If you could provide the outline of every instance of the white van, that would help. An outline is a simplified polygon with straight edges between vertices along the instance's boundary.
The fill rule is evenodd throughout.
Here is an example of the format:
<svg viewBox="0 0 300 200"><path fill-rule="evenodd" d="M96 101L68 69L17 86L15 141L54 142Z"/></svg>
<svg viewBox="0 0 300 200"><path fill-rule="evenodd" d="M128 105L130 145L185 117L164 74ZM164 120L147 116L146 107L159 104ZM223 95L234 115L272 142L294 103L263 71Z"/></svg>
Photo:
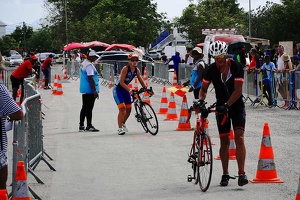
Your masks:
<svg viewBox="0 0 300 200"><path fill-rule="evenodd" d="M166 46L163 51L166 55L169 60L174 54L175 56L175 52L179 52L180 54L181 60L184 59L187 52L186 47L184 46ZM172 60L169 64L170 65L174 66L172 65L174 65Z"/></svg>

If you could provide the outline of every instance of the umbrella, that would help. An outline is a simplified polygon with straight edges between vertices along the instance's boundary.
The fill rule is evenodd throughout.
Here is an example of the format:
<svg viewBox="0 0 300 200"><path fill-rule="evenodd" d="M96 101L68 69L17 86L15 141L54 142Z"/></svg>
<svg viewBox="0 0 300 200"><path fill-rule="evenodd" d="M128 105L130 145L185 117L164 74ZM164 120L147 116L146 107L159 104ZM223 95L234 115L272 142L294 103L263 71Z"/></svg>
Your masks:
<svg viewBox="0 0 300 200"><path fill-rule="evenodd" d="M64 51L70 50L74 49L85 48L85 45L82 43L73 42L69 44L64 47Z"/></svg>
<svg viewBox="0 0 300 200"><path fill-rule="evenodd" d="M109 44L97 41L90 41L92 42L88 42L84 43L85 48L89 48L97 46L100 47L106 47L111 46Z"/></svg>
<svg viewBox="0 0 300 200"><path fill-rule="evenodd" d="M205 43L199 43L195 46L203 47Z"/></svg>
<svg viewBox="0 0 300 200"><path fill-rule="evenodd" d="M125 50L130 51L136 48L135 46L128 44L112 44L106 48L105 51L108 51L116 49L121 49Z"/></svg>
<svg viewBox="0 0 300 200"><path fill-rule="evenodd" d="M236 47L236 48L245 47L245 52L249 52L251 48L253 48L251 44L247 42L234 42L230 44L229 43L228 50L228 54L233 54L233 48Z"/></svg>

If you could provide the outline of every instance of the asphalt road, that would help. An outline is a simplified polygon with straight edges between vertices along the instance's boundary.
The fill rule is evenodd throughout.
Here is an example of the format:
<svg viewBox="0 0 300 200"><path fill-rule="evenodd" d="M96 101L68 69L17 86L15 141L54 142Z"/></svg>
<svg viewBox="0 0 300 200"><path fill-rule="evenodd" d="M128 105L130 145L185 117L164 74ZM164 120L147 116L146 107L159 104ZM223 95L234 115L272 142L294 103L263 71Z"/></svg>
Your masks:
<svg viewBox="0 0 300 200"><path fill-rule="evenodd" d="M249 184L240 188L235 180L230 180L229 185L225 187L219 187L222 171L220 160L214 160L213 175L211 185L207 192L201 192L198 185L187 182L187 175L192 173L191 165L187 162L188 154L191 145L193 133L192 131L174 131L178 126L178 121L164 121L165 115L158 115L160 132L155 136L145 133L140 124L136 122L133 114L129 119L127 125L129 132L122 136L117 135L117 115L118 111L112 96L112 90L106 87L101 87L100 99L96 101L93 116L93 125L101 132L78 132L79 114L81 107L81 96L79 92L79 80L62 80L62 89L64 94L60 96L54 95L48 90L40 90L43 103L42 109L45 114L45 118L43 122L44 130L44 147L46 151L53 159L45 158L57 170L52 172L42 160L34 171L45 184L39 184L29 173L28 178L28 185L44 200L86 200L120 200L161 199L180 200L185 199L248 200L252 199L277 200L294 199L297 193L300 161L299 156L300 143L299 128L299 110L284 110L277 108L267 108L263 106L256 108L250 105L250 101L246 102L247 121L245 139L247 151L246 166L245 170L249 179L255 178L262 139L263 126L266 121L270 126L272 147L275 155L276 170L278 177L285 182L281 184ZM214 157L218 155L219 141L215 120L213 114L209 118L209 130L212 140L215 144L213 148ZM150 100L156 112L160 107L160 102L163 86L150 81L149 85L153 87L155 94ZM237 166L236 161L230 161L229 168L231 175L237 175ZM182 102L182 98L175 96L177 114L179 116ZM208 95L207 99L209 103L213 103L215 97L213 89ZM53 67L52 75L56 73L62 75L61 67L58 65ZM189 106L193 100L193 96L190 92L187 96ZM191 118L191 126L195 125L195 118Z"/></svg>

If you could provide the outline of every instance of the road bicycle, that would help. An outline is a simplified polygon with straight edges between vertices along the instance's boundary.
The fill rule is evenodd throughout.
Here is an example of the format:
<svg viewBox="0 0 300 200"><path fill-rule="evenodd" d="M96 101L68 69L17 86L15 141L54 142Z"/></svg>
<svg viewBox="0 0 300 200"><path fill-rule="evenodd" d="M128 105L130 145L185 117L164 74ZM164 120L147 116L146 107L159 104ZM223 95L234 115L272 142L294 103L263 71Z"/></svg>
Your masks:
<svg viewBox="0 0 300 200"><path fill-rule="evenodd" d="M188 175L187 180L188 182L192 182L194 179L194 183L197 184L199 183L200 188L204 193L208 189L211 181L213 165L213 159L212 146L211 141L206 129L206 123L208 123L207 117L210 113L215 112L216 103L215 103L208 107L205 106L206 102L202 102L198 100L195 100L189 110L189 115L187 119L187 123L190 119L192 111L193 111L197 114L196 123L196 128L194 132L193 141L189 154L188 162L192 164L193 175ZM226 116L224 113L224 117L221 124L224 124L226 120Z"/></svg>
<svg viewBox="0 0 300 200"><path fill-rule="evenodd" d="M159 127L158 120L154 110L150 104L149 103L142 100L141 94L145 92L148 92L149 96L154 93L153 92L152 87L149 88L151 89L141 88L138 90L133 90L132 93L132 100L136 112L135 117L136 118L138 122L140 122L142 126L145 131L151 133L149 134L155 135L158 133Z"/></svg>

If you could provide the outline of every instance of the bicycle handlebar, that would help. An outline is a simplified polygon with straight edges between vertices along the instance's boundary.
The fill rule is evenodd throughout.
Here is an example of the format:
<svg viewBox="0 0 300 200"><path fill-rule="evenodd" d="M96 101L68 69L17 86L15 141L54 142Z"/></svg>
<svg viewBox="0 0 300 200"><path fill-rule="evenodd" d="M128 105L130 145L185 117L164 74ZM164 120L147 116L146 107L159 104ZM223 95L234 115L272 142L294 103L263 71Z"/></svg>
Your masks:
<svg viewBox="0 0 300 200"><path fill-rule="evenodd" d="M146 88L141 88L138 90L132 90L132 94L131 94L133 101L137 98L136 95L138 95L144 92L148 92L149 93L149 97L151 97L154 93L152 87L148 88L150 89Z"/></svg>
<svg viewBox="0 0 300 200"><path fill-rule="evenodd" d="M220 124L220 125L224 125L227 120L228 116L228 113L217 113L215 109L212 108L216 108L217 104L216 102L211 105L207 107L206 106L207 102L203 102L202 100L196 100L194 101L193 102L193 106L190 107L188 111L189 114L187 119L186 122L187 123L189 122L191 115L192 111L195 111L197 113L201 112L201 117L203 118L207 118L209 114L210 113L215 112L217 114L223 114L223 118Z"/></svg>

